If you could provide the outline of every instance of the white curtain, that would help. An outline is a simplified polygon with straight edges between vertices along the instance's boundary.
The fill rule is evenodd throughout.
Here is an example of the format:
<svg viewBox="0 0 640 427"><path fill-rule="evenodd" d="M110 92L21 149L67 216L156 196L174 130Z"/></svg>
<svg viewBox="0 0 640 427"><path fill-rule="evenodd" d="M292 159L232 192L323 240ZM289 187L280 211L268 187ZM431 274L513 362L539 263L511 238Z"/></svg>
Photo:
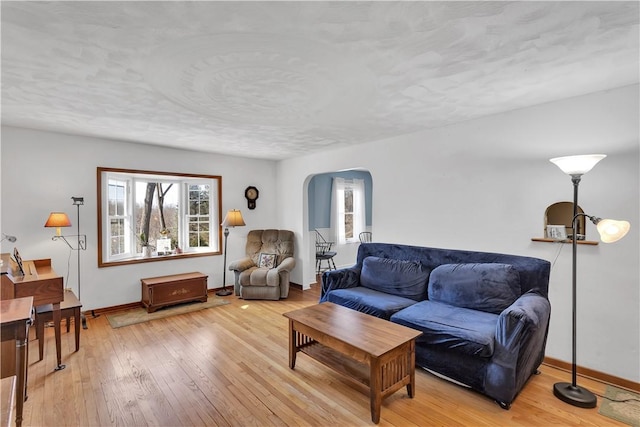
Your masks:
<svg viewBox="0 0 640 427"><path fill-rule="evenodd" d="M353 241L358 241L360 232L365 231L366 226L365 189L364 179L356 179L347 182L344 178L336 177L333 179L331 203L331 223L332 235L338 244L343 244L348 243L345 234L345 222L344 218L345 212L345 190L350 188L353 192Z"/></svg>
<svg viewBox="0 0 640 427"><path fill-rule="evenodd" d="M339 177L334 177L333 180L331 200L331 231L333 236L333 240L339 244L343 244L346 243L345 237L344 216L344 193L346 185L345 180Z"/></svg>
<svg viewBox="0 0 640 427"><path fill-rule="evenodd" d="M353 238L359 241L359 234L366 230L366 218L365 195L365 185L363 179L354 179L353 188Z"/></svg>

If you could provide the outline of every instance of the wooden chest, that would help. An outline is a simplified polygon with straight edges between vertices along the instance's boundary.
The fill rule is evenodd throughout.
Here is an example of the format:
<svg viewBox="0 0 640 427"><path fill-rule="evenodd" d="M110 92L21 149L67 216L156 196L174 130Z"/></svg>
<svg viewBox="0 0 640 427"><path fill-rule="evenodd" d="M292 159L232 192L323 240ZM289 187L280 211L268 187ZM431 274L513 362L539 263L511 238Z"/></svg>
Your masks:
<svg viewBox="0 0 640 427"><path fill-rule="evenodd" d="M147 309L149 313L153 312L162 307L175 304L195 301L206 302L208 297L207 292L207 275L197 272L179 274L141 279L142 293L142 303Z"/></svg>

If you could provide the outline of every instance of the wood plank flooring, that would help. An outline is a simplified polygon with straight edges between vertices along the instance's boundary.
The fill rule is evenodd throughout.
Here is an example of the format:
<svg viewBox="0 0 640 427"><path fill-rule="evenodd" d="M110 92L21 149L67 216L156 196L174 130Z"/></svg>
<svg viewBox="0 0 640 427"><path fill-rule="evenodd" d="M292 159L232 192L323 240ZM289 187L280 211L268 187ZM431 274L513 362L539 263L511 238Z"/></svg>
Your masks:
<svg viewBox="0 0 640 427"><path fill-rule="evenodd" d="M74 353L73 333L62 333L64 370L55 372L55 346L52 327L45 330L45 359L38 362L37 342L32 341L29 358L28 397L24 412L24 426L360 426L371 425L368 395L364 386L349 380L303 354L298 355L295 371L288 368L288 324L282 313L318 302L318 286L309 291L291 290L289 299L278 301L245 301L233 296L226 297L232 304L117 329L111 328L104 314L96 318L87 315L88 330L81 330L81 351ZM382 405L380 426L609 426L625 425L598 414L597 409L580 409L564 403L553 397L552 386L557 381L571 381L569 373L543 365L540 374L533 377L508 412L502 409L490 399L420 370L416 372L416 397L411 400L403 389L386 399ZM605 384L587 379L579 379L580 384L599 394L605 393Z"/></svg>

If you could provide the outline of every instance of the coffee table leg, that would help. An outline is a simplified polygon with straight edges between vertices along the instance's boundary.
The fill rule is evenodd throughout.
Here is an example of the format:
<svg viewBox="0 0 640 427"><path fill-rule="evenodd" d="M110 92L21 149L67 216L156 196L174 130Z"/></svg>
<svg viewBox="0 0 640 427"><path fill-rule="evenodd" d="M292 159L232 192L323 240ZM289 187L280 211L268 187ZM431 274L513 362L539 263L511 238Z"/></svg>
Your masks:
<svg viewBox="0 0 640 427"><path fill-rule="evenodd" d="M381 403L382 399L381 394L382 381L381 374L380 363L377 358L372 358L370 362L370 395L371 417L373 422L377 424L380 420Z"/></svg>
<svg viewBox="0 0 640 427"><path fill-rule="evenodd" d="M415 340L411 340L410 343L409 355L410 353L409 362L409 366L407 367L410 373L410 383L406 385L408 396L411 398L413 398L415 394Z"/></svg>
<svg viewBox="0 0 640 427"><path fill-rule="evenodd" d="M289 319L289 365L291 369L294 369L296 360L297 349L296 348L296 332L294 328L294 324L293 320Z"/></svg>

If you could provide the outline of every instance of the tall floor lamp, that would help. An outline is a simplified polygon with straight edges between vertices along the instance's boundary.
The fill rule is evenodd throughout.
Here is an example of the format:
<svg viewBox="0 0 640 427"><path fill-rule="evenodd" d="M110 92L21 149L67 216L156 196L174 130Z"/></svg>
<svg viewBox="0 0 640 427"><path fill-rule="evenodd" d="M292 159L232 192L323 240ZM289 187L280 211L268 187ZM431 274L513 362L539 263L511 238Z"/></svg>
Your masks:
<svg viewBox="0 0 640 427"><path fill-rule="evenodd" d="M52 237L52 240L62 239L70 248L72 250L77 252L78 292L77 298L81 301L81 285L80 262L80 250L86 250L86 235L80 235L80 206L84 204L84 198L71 196L73 203L71 204L77 207L77 221L76 225L77 229L77 234L72 236L65 236L61 234L61 227L68 227L72 225L66 213L58 212L52 212L46 222L44 227L56 227L56 235ZM81 318L83 328L87 330L86 318L82 312ZM67 239L67 237L76 237L76 246L74 247Z"/></svg>
<svg viewBox="0 0 640 427"><path fill-rule="evenodd" d="M600 154L582 155L561 157L550 159L552 163L556 164L563 172L571 176L574 189L574 195L572 225L572 362L572 383L562 382L554 384L554 394L558 399L575 406L585 408L592 408L596 406L597 400L596 396L585 388L577 385L576 341L577 331L577 312L576 308L577 280L577 250L578 218L582 216L589 219L595 224L603 242L610 243L617 241L626 235L630 227L629 222L604 219L578 212L578 188L581 176L589 171L601 160L607 156Z"/></svg>
<svg viewBox="0 0 640 427"><path fill-rule="evenodd" d="M229 233L229 227L244 226L246 225L243 219L241 212L238 210L233 209L228 211L221 225L225 227L224 234L224 256L223 279L223 287L220 291L216 292L216 295L221 296L227 296L232 294L232 291L226 288L226 276L227 254L227 241Z"/></svg>

